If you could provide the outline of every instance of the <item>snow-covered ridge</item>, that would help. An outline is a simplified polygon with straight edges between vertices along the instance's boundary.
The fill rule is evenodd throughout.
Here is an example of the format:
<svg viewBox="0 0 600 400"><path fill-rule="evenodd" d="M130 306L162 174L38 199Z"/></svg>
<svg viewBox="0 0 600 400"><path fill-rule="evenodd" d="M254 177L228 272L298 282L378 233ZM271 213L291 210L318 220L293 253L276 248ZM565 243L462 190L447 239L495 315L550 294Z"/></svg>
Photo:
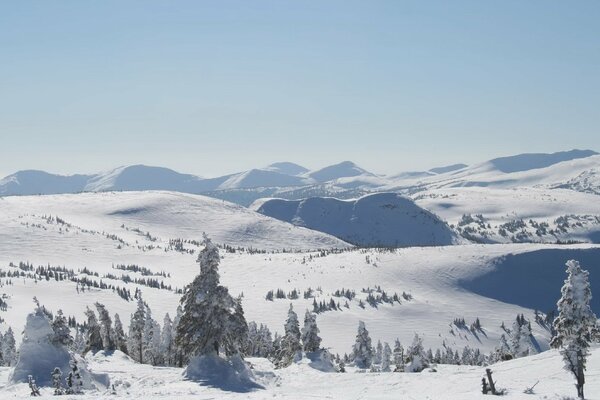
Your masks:
<svg viewBox="0 0 600 400"><path fill-rule="evenodd" d="M452 230L439 218L418 206L409 199L393 193L377 193L354 200L340 200L332 198L312 198L294 201L275 199L256 202L253 206L258 212L293 224L328 233L348 242L361 246L389 246L394 247L444 245L457 243L458 239Z"/></svg>
<svg viewBox="0 0 600 400"><path fill-rule="evenodd" d="M329 235L294 226L265 216L238 205L203 196L171 192L153 192L113 192L70 194L43 196L25 196L0 198L0 220L18 222L19 215L47 215L58 216L66 221L83 229L110 232L108 233L126 237L128 233L123 227L134 227L166 241L177 238L197 240L201 237L203 231L210 232L216 242L236 246L264 249L310 249L340 247L347 247L347 244ZM7 235L9 240L16 240L16 236L10 236L8 231L0 231L0 236Z"/></svg>

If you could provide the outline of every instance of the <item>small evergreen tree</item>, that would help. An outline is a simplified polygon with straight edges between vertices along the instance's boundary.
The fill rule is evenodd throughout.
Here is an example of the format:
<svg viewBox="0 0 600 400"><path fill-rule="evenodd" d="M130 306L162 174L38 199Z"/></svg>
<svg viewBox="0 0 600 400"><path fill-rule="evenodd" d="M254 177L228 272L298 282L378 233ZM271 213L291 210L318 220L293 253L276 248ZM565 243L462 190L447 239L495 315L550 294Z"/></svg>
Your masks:
<svg viewBox="0 0 600 400"><path fill-rule="evenodd" d="M99 318L100 331L100 335L102 340L102 345L104 350L112 351L116 348L114 339L112 336L113 334L112 321L108 312L103 304L96 302L95 306L98 312Z"/></svg>
<svg viewBox="0 0 600 400"><path fill-rule="evenodd" d="M276 362L278 368L286 367L290 365L301 351L302 347L300 343L301 335L298 318L297 315L293 309L293 306L290 302L290 307L288 311L288 316L284 328L285 333L281 340Z"/></svg>
<svg viewBox="0 0 600 400"><path fill-rule="evenodd" d="M13 331L11 327L9 327L6 332L3 336L0 349L1 347L3 362L4 366L14 366L16 362L16 344Z"/></svg>
<svg viewBox="0 0 600 400"><path fill-rule="evenodd" d="M322 339L318 335L320 331L317 326L316 319L316 315L312 313L308 310L306 310L304 321L304 326L302 329L302 334L301 338L303 346L303 350L306 352L314 352L319 350Z"/></svg>
<svg viewBox="0 0 600 400"><path fill-rule="evenodd" d="M387 342L385 342L383 346L381 362L381 371L384 372L390 372L391 370L390 366L391 364L391 360L392 352L391 348Z"/></svg>
<svg viewBox="0 0 600 400"><path fill-rule="evenodd" d="M418 334L415 333L412 344L407 350L407 359L408 363L405 369L409 372L419 372L426 368L428 365L423 346L422 341ZM457 351L455 354L455 363L459 363L459 357Z"/></svg>
<svg viewBox="0 0 600 400"><path fill-rule="evenodd" d="M57 366L53 371L51 375L52 375L52 379L54 390L54 395L63 395L64 391L62 385L62 371Z"/></svg>
<svg viewBox="0 0 600 400"><path fill-rule="evenodd" d="M54 336L51 341L54 343L56 343L67 346L71 346L73 343L73 339L71 336L70 330L67 319L64 316L62 310L58 310L56 315L53 320L51 324L54 334Z"/></svg>
<svg viewBox="0 0 600 400"><path fill-rule="evenodd" d="M371 343L371 339L365 325L363 321L359 321L358 331L357 334L355 344L353 348L353 356L354 364L359 368L368 368L372 365L373 357L373 349Z"/></svg>
<svg viewBox="0 0 600 400"><path fill-rule="evenodd" d="M140 363L144 362L143 332L146 319L146 308L141 295L139 293L137 301L137 310L132 314L129 327L129 332L127 344L128 352L132 359Z"/></svg>
<svg viewBox="0 0 600 400"><path fill-rule="evenodd" d="M395 342L393 353L393 360L395 367L394 372L400 372L404 371L404 350L399 339L396 339Z"/></svg>
<svg viewBox="0 0 600 400"><path fill-rule="evenodd" d="M124 332L122 323L118 314L114 314L114 326L113 335L115 348L123 353L128 354L127 343L127 338Z"/></svg>
<svg viewBox="0 0 600 400"><path fill-rule="evenodd" d="M174 341L174 337L172 327L172 322L170 317L167 312L163 320L163 326L162 331L160 337L161 341L159 350L163 360L164 364L170 366L174 365L175 361Z"/></svg>
<svg viewBox="0 0 600 400"><path fill-rule="evenodd" d="M566 263L568 275L561 290L561 297L557 304L559 313L554 323L555 334L550 343L552 347L560 349L566 368L575 376L578 395L582 400L584 397L584 391L586 359L589 354L588 347L597 333L597 318L591 309L589 304L592 296L588 277L589 273L581 268L579 263L575 260L570 260Z"/></svg>
<svg viewBox="0 0 600 400"><path fill-rule="evenodd" d="M84 351L84 354L91 350L94 353L98 351L103 349L102 337L100 327L97 320L94 312L87 307L85 313L87 320L87 328L86 347Z"/></svg>

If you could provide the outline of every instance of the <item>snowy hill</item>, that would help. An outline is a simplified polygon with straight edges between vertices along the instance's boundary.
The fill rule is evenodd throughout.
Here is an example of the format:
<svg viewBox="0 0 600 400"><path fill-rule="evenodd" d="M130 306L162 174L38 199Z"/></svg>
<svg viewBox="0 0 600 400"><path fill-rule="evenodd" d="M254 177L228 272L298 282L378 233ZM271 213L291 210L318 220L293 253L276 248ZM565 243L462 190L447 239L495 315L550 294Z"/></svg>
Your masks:
<svg viewBox="0 0 600 400"><path fill-rule="evenodd" d="M600 243L600 205L596 195L563 189L529 188L525 187L504 189L481 187L459 187L428 190L415 193L412 197L418 205L434 213L453 226L469 239L484 243L511 242L557 242L578 241Z"/></svg>
<svg viewBox="0 0 600 400"><path fill-rule="evenodd" d="M509 188L538 186L547 188L566 187L577 190L582 186L589 192L593 192L598 189L597 184L600 180L597 175L600 164L600 155L592 151L574 151L549 154L526 154L496 159L451 172L424 177L406 178L396 181L395 185L396 189L402 191L415 192L429 189L463 187L476 187ZM578 185L578 181L586 179L586 183Z"/></svg>
<svg viewBox="0 0 600 400"><path fill-rule="evenodd" d="M351 161L345 161L338 164L333 165L325 167L316 171L308 173L309 177L320 183L335 180L340 178L355 177L360 175L364 175L371 176L371 173L359 167Z"/></svg>
<svg viewBox="0 0 600 400"><path fill-rule="evenodd" d="M274 199L258 202L253 207L262 214L301 226L327 233L359 246L409 246L446 245L455 243L457 239L452 230L442 221L432 214L422 209L408 199L392 193L379 193L352 200L340 200L332 198L310 198L305 200L293 201Z"/></svg>
<svg viewBox="0 0 600 400"><path fill-rule="evenodd" d="M310 171L306 168L297 164L289 162L278 162L269 165L263 169L266 170L277 172L281 174L289 175L294 176L299 176Z"/></svg>
<svg viewBox="0 0 600 400"><path fill-rule="evenodd" d="M170 192L108 192L104 193L84 193L76 195L33 196L0 198L0 218L11 224L27 221L28 223L43 222L43 215L58 217L72 225L71 230L89 236L85 231L100 232L123 239L126 245L134 246L142 232L161 238L168 243L168 239L198 239L203 231L210 232L216 242L236 246L270 249L292 248L297 249L310 249L340 247L348 247L345 243L328 235L291 225L262 215L241 206L202 196ZM0 237L12 240L21 237L18 231L11 235L6 225L0 233ZM159 242L151 242L154 246Z"/></svg>

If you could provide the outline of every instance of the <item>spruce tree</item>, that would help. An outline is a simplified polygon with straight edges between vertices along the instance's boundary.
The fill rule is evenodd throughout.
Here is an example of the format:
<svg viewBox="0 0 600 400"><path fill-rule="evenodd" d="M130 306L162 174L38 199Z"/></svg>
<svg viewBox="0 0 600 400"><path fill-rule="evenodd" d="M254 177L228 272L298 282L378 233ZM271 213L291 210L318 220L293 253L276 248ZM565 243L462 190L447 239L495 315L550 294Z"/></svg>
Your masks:
<svg viewBox="0 0 600 400"><path fill-rule="evenodd" d="M306 311L304 321L304 326L301 333L301 338L303 346L303 350L306 352L314 352L319 350L322 339L318 335L320 331L317 326L316 319L316 315L307 310Z"/></svg>
<svg viewBox="0 0 600 400"><path fill-rule="evenodd" d="M64 316L62 310L58 310L56 315L53 320L51 324L54 333L54 337L53 337L51 342L67 346L71 346L73 343L73 339L71 336L70 330L67 319Z"/></svg>
<svg viewBox="0 0 600 400"><path fill-rule="evenodd" d="M3 357L3 362L4 366L14 366L16 362L16 344L13 331L11 327L9 327L3 336L1 345L1 349Z"/></svg>
<svg viewBox="0 0 600 400"><path fill-rule="evenodd" d="M163 362L166 366L171 366L175 365L174 335L172 330L173 324L170 317L167 312L163 320L163 325L161 335L160 352L162 356Z"/></svg>
<svg viewBox="0 0 600 400"><path fill-rule="evenodd" d="M301 334L297 315L293 309L293 305L291 303L288 312L288 316L284 328L285 333L280 342L280 346L278 352L276 365L280 368L289 366L294 360L302 349L300 342L301 338Z"/></svg>
<svg viewBox="0 0 600 400"><path fill-rule="evenodd" d="M122 323L118 314L114 314L114 326L113 335L115 348L120 351L126 354L128 353L127 344L127 338L124 332L123 328Z"/></svg>
<svg viewBox="0 0 600 400"><path fill-rule="evenodd" d="M390 372L391 370L390 366L391 364L391 360L392 352L391 348L387 342L385 342L383 346L381 362L381 371L384 372Z"/></svg>
<svg viewBox="0 0 600 400"><path fill-rule="evenodd" d="M111 351L116 349L114 338L112 336L113 334L112 321L108 312L103 304L96 302L95 306L98 312L99 317L100 333L102 340L103 350Z"/></svg>
<svg viewBox="0 0 600 400"><path fill-rule="evenodd" d="M192 356L215 354L221 354L228 356L239 354L247 340L248 330L240 299L234 299L229 293L227 288L221 285L218 270L220 261L219 250L206 235L203 242L205 248L200 252L197 260L200 266L200 273L191 284L187 286L181 300L183 311L177 328L176 341L177 347L185 354Z"/></svg>
<svg viewBox="0 0 600 400"><path fill-rule="evenodd" d="M85 313L87 320L87 326L86 347L84 351L84 354L91 350L94 353L103 349L103 345L100 327L97 320L94 312L87 307Z"/></svg>
<svg viewBox="0 0 600 400"><path fill-rule="evenodd" d="M353 360L355 365L359 368L368 368L371 366L373 359L373 350L370 337L365 325L363 321L359 321L358 330L355 343L353 349Z"/></svg>
<svg viewBox="0 0 600 400"><path fill-rule="evenodd" d="M589 306L592 295L588 277L589 273L581 268L579 262L575 260L570 260L566 263L568 275L561 290L561 297L557 304L559 313L553 324L555 332L550 344L554 348L558 348L563 358L565 366L575 377L578 396L583 399L585 379L584 373L590 344L597 334L597 318Z"/></svg>
<svg viewBox="0 0 600 400"><path fill-rule="evenodd" d="M127 344L128 353L132 359L140 363L144 363L143 338L143 334L146 317L146 308L141 295L138 295L137 307L136 311L132 314L129 327L129 332Z"/></svg>

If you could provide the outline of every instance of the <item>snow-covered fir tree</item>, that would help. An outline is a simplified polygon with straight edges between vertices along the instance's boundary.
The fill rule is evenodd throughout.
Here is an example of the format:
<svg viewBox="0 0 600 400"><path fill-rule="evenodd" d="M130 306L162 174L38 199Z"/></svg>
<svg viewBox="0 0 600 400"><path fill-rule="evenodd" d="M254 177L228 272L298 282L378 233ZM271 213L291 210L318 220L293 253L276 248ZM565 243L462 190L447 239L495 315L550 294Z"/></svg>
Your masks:
<svg viewBox="0 0 600 400"><path fill-rule="evenodd" d="M589 304L592 297L588 271L582 269L578 261L570 259L567 263L567 277L561 290L561 297L557 304L559 314L553 324L555 332L550 344L554 348L558 348L563 358L565 366L575 377L578 396L583 399L584 395L585 373L589 345L597 334L597 319Z"/></svg>
<svg viewBox="0 0 600 400"><path fill-rule="evenodd" d="M79 367L76 359L72 358L70 361L70 371L67 377L67 387L66 394L81 394L83 391L83 381Z"/></svg>
<svg viewBox="0 0 600 400"><path fill-rule="evenodd" d="M142 349L144 362L153 365L159 365L161 361L160 345L161 341L160 336L160 327L156 321L152 317L151 311L149 307L147 307L145 317L146 315L142 335Z"/></svg>
<svg viewBox="0 0 600 400"><path fill-rule="evenodd" d="M380 340L378 340L375 351L374 359L373 362L378 365L380 365L382 360L383 345L382 344Z"/></svg>
<svg viewBox="0 0 600 400"><path fill-rule="evenodd" d="M530 323L522 316L517 316L516 320L513 323L511 334L511 352L515 358L536 354L537 352L533 343L533 338Z"/></svg>
<svg viewBox="0 0 600 400"><path fill-rule="evenodd" d="M167 312L163 320L163 324L162 331L160 337L161 342L160 343L159 351L161 355L163 363L168 366L173 366L175 364L174 338L173 329L172 331L173 324L170 317Z"/></svg>
<svg viewBox="0 0 600 400"><path fill-rule="evenodd" d="M390 372L391 370L391 363L392 351L390 346L386 341L383 346L381 362L381 371L384 372Z"/></svg>
<svg viewBox="0 0 600 400"><path fill-rule="evenodd" d="M496 361L504 361L509 360L513 358L510 346L509 345L504 334L503 333L500 337L499 342L495 350L495 355L494 357Z"/></svg>
<svg viewBox="0 0 600 400"><path fill-rule="evenodd" d="M247 340L248 330L240 299L234 299L229 293L227 288L221 285L218 270L220 261L219 250L206 235L203 242L205 248L199 253L198 260L200 267L200 273L191 284L187 286L181 301L183 311L177 327L176 340L177 347L185 354L192 356L214 354L220 354L230 356L239 354Z"/></svg>
<svg viewBox="0 0 600 400"><path fill-rule="evenodd" d="M98 323L95 313L87 306L85 313L87 320L87 324L86 347L84 353L91 351L94 353L103 349L103 344L100 325Z"/></svg>
<svg viewBox="0 0 600 400"><path fill-rule="evenodd" d="M126 354L128 353L127 344L127 338L124 332L123 326L119 316L119 314L114 314L114 325L113 334L115 349L120 351Z"/></svg>
<svg viewBox="0 0 600 400"><path fill-rule="evenodd" d="M113 334L112 321L108 312L103 304L96 302L95 306L98 312L98 316L100 328L100 334L102 341L103 349L106 350L111 351L116 349L114 338L112 336Z"/></svg>
<svg viewBox="0 0 600 400"><path fill-rule="evenodd" d="M55 367L51 374L54 390L54 395L63 395L64 391L62 385L62 372L59 367Z"/></svg>
<svg viewBox="0 0 600 400"><path fill-rule="evenodd" d="M355 365L359 368L368 368L372 365L373 359L373 350L370 337L365 325L364 321L359 321L358 330L355 343L353 349L352 357Z"/></svg>
<svg viewBox="0 0 600 400"><path fill-rule="evenodd" d="M419 372L428 367L427 358L426 358L423 346L422 339L419 335L415 333L412 344L408 348L406 354L407 364L404 369L408 372ZM458 359L458 354L457 352L455 358Z"/></svg>
<svg viewBox="0 0 600 400"><path fill-rule="evenodd" d="M393 352L393 361L395 368L394 367L394 372L400 372L404 371L404 349L399 339L396 339L395 342Z"/></svg>
<svg viewBox="0 0 600 400"><path fill-rule="evenodd" d="M176 337L178 326L180 322L183 311L180 304L177 308L175 317L174 317L172 326L173 338L173 358L174 356L173 366L182 367L184 363L184 357L183 353L178 346L176 341Z"/></svg>
<svg viewBox="0 0 600 400"><path fill-rule="evenodd" d="M301 339L301 334L299 326L298 316L293 309L293 305L290 303L288 314L284 328L285 335L280 340L278 352L276 356L276 363L277 367L281 368L289 366L294 360L298 358L299 354L302 350Z"/></svg>
<svg viewBox="0 0 600 400"><path fill-rule="evenodd" d="M56 315L53 320L51 324L54 333L54 337L52 338L52 342L67 346L71 346L73 342L73 339L71 335L71 331L68 325L68 321L64 316L62 310L58 310Z"/></svg>
<svg viewBox="0 0 600 400"><path fill-rule="evenodd" d="M17 356L16 348L16 344L13 331L11 327L9 327L3 336L0 344L0 348L2 353L3 365L6 366L14 366L16 362Z"/></svg>
<svg viewBox="0 0 600 400"><path fill-rule="evenodd" d="M144 363L143 339L142 341L146 316L146 307L140 294L137 300L137 306L136 311L132 314L129 327L127 346L129 356L134 360L140 363Z"/></svg>
<svg viewBox="0 0 600 400"><path fill-rule="evenodd" d="M319 336L319 331L316 320L316 315L312 313L308 310L306 310L304 321L304 325L301 334L301 338L304 352L314 352L319 350L322 340Z"/></svg>

